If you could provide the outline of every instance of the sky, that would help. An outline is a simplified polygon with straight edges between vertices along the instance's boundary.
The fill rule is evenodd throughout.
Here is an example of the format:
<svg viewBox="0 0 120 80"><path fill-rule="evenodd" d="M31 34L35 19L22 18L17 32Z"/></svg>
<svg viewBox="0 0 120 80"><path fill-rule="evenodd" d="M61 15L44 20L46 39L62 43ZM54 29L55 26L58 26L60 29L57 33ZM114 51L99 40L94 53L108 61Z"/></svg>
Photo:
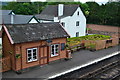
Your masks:
<svg viewBox="0 0 120 80"><path fill-rule="evenodd" d="M103 2L103 4L108 2L108 0L73 0L75 1L79 1L83 3L87 2L88 1L94 1L100 4L102 4ZM8 2L13 1L17 1L15 0L0 0L1 1L5 2L3 1L7 2L6 1ZM39 1L43 1L43 2L47 0L31 0L32 2ZM26 1L28 0L25 0ZM23 1L23 0L22 0L22 1Z"/></svg>

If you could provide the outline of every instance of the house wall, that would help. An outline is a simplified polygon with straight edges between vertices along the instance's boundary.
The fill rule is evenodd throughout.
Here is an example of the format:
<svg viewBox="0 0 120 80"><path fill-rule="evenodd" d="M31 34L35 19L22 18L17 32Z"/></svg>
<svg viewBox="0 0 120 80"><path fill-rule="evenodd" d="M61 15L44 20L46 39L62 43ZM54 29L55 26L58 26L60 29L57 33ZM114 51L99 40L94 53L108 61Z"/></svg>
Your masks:
<svg viewBox="0 0 120 80"><path fill-rule="evenodd" d="M11 44L8 38L6 33L4 32L2 36L2 42L3 40L2 45L2 52L3 50L2 54L3 52L3 57L5 57L10 56L11 58L12 65L11 63L11 65L13 70L15 70L15 60L14 49L14 45L11 45Z"/></svg>
<svg viewBox="0 0 120 80"><path fill-rule="evenodd" d="M66 17L61 19L60 22L64 22L65 24L65 28L64 26L65 29L71 37L76 37L76 32L79 32L79 36L85 36L86 30L86 19L80 8L81 7L78 7L74 14L71 16ZM76 26L76 21L79 21L80 23L80 25L78 26ZM77 15L77 13L79 10L79 15Z"/></svg>
<svg viewBox="0 0 120 80"><path fill-rule="evenodd" d="M32 18L29 23L39 23L33 18Z"/></svg>
<svg viewBox="0 0 120 80"><path fill-rule="evenodd" d="M16 59L16 71L22 69L34 66L38 65L42 65L40 63L40 56L39 58L40 52L40 47L41 45L45 45L46 43L46 41L39 41L37 42L31 42L27 43L17 44L15 46L15 54L21 54L21 58ZM27 62L27 48L37 48L38 50L38 60L33 62ZM48 51L49 55L48 54L49 58L49 62L63 58L66 58L66 50L60 51L59 56L53 57L50 56L50 46L49 49L49 53ZM56 44L60 43L58 44L62 43L66 43L66 38L60 38L58 39L53 39L51 44L55 44L58 43Z"/></svg>

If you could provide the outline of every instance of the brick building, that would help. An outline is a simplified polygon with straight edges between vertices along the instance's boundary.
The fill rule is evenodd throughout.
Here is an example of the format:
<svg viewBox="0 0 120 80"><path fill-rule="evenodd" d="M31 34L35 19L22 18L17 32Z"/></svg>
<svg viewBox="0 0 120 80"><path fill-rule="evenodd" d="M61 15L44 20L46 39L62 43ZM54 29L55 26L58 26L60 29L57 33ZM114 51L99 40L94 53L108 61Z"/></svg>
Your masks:
<svg viewBox="0 0 120 80"><path fill-rule="evenodd" d="M3 44L3 56L5 57L10 56L11 58L11 60L12 70L17 71L27 68L35 66L40 65L48 64L49 62L57 60L66 58L66 51L65 46L67 41L67 37L69 37L69 36L59 23L40 23L36 24L19 24L7 25L3 25L2 31L3 30L2 36Z"/></svg>

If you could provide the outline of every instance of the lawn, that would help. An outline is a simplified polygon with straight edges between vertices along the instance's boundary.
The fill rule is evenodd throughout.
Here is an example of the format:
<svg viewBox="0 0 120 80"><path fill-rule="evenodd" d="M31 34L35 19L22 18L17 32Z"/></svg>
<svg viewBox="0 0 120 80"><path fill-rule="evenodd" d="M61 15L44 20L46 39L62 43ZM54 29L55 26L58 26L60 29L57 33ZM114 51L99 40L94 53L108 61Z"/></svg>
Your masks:
<svg viewBox="0 0 120 80"><path fill-rule="evenodd" d="M67 44L69 46L73 46L81 43L81 40L101 40L110 39L111 37L106 35L102 35L94 34L95 35L90 35L78 37L68 38L67 41L68 41Z"/></svg>

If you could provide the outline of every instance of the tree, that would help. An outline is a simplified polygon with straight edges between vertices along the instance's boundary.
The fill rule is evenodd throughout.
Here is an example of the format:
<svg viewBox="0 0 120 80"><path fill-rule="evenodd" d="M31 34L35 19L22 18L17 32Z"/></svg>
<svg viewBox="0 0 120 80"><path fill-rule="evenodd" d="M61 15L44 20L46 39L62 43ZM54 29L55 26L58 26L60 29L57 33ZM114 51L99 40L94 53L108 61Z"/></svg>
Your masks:
<svg viewBox="0 0 120 80"><path fill-rule="evenodd" d="M8 5L2 7L2 9L8 10L12 10L16 13L14 14L18 14L31 15L40 13L45 6L46 4L46 2L34 2L36 3L32 2L9 2Z"/></svg>

